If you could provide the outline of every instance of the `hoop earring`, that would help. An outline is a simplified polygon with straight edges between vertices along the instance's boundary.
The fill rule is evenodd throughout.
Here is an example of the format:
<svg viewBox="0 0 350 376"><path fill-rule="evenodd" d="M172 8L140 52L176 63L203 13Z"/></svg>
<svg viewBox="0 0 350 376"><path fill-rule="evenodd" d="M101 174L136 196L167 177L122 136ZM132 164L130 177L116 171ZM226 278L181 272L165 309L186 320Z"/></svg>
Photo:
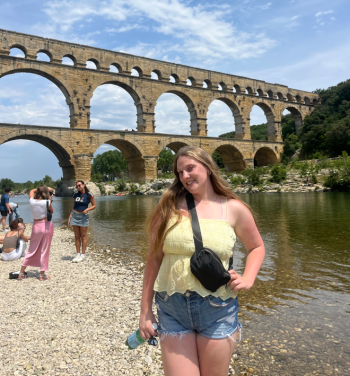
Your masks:
<svg viewBox="0 0 350 376"><path fill-rule="evenodd" d="M210 171L209 170L208 175L211 175L212 172Z"/></svg>

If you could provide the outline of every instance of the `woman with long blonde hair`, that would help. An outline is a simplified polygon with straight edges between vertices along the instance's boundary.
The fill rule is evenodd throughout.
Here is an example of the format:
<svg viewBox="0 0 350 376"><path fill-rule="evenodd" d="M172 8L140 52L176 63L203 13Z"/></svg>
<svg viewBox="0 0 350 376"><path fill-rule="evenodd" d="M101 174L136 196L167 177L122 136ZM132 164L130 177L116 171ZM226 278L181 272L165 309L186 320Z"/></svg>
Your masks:
<svg viewBox="0 0 350 376"><path fill-rule="evenodd" d="M150 245L147 263L145 268L139 327L141 335L145 340L159 333L165 376L227 376L230 361L241 326L238 322L238 290L247 290L252 287L263 261L265 252L264 245L249 207L237 198L227 183L220 175L219 169L210 155L200 148L186 146L180 149L176 156L173 168L175 179L173 183L162 196L148 222ZM207 290L191 272L190 260L195 250L190 216L185 197L188 192L192 194L199 221L204 247L209 248L218 256L227 271L237 235L245 246L248 252L244 274L240 275L233 270L228 270L231 278L228 284L220 287L214 292ZM156 320L152 310L152 303L154 292L158 315L158 333L151 327Z"/></svg>

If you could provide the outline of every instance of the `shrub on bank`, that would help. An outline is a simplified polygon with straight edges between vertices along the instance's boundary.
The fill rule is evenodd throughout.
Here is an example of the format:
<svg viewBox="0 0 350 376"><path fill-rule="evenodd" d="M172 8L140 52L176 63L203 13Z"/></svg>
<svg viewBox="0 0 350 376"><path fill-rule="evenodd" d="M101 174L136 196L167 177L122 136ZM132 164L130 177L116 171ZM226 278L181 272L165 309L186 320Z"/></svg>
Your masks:
<svg viewBox="0 0 350 376"><path fill-rule="evenodd" d="M271 170L272 180L273 181L277 183L280 183L281 181L286 179L286 174L287 176L286 169L281 166L277 164L275 164Z"/></svg>
<svg viewBox="0 0 350 376"><path fill-rule="evenodd" d="M337 168L331 169L330 173L326 180L324 184L327 187L331 188L332 190L345 191L350 191L350 159L347 152L343 151L342 156L336 162Z"/></svg>

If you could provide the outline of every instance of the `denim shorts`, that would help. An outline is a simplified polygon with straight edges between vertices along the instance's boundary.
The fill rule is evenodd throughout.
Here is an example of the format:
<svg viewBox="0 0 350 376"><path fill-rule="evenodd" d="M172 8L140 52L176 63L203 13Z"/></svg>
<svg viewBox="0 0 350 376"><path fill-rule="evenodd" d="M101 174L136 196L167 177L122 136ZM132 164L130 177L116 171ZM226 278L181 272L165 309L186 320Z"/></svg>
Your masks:
<svg viewBox="0 0 350 376"><path fill-rule="evenodd" d="M184 294L176 293L170 296L165 292L156 292L155 297L155 301L158 313L158 319L159 323L158 332L161 341L167 335L173 336L178 335L183 336L189 333L197 333L205 337L213 339L221 339L229 337L233 340L232 335L238 328L240 338L241 325L238 321L238 297L225 300L211 295L204 297L193 291L188 291Z"/></svg>
<svg viewBox="0 0 350 376"><path fill-rule="evenodd" d="M72 226L88 227L89 225L89 213L85 214L81 213L83 212L78 212L72 211L71 215L70 224Z"/></svg>

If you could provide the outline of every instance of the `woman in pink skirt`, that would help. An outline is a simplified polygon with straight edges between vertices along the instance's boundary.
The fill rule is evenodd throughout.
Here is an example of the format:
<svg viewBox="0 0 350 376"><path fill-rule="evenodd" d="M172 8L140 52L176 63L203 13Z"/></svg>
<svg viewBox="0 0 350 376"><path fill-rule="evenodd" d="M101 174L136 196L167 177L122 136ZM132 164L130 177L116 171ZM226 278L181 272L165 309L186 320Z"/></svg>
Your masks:
<svg viewBox="0 0 350 376"><path fill-rule="evenodd" d="M34 222L32 230L30 246L23 261L18 279L21 280L27 278L24 272L27 266L40 267L40 281L46 280L50 277L44 273L48 270L48 265L50 249L53 233L53 226L52 221L47 221L47 209L53 214L52 201L52 197L53 189L41 184L37 189L30 190L29 199L30 207Z"/></svg>

